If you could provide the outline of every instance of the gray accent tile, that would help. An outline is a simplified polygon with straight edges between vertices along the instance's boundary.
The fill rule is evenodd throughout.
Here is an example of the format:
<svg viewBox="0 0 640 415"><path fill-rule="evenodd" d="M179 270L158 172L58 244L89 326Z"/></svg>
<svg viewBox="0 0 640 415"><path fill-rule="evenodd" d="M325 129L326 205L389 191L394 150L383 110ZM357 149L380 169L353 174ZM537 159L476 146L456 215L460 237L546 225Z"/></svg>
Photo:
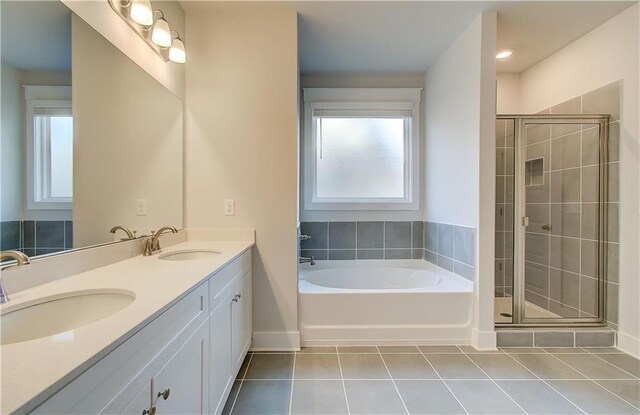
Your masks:
<svg viewBox="0 0 640 415"><path fill-rule="evenodd" d="M449 258L453 258L454 241L453 238L453 226L451 225L438 223L438 254L445 256Z"/></svg>
<svg viewBox="0 0 640 415"><path fill-rule="evenodd" d="M582 211L581 216L581 237L587 239L597 240L599 231L598 227L599 223L599 205L596 203L583 203L581 206Z"/></svg>
<svg viewBox="0 0 640 415"><path fill-rule="evenodd" d="M549 294L550 298L559 302L575 308L579 308L580 286L580 275L552 268L549 270L550 274L550 285Z"/></svg>
<svg viewBox="0 0 640 415"><path fill-rule="evenodd" d="M496 120L496 147L505 147L506 128L505 121L507 120L497 119Z"/></svg>
<svg viewBox="0 0 640 415"><path fill-rule="evenodd" d="M393 379L438 379L438 376L422 354L391 354L385 353L383 355L383 359Z"/></svg>
<svg viewBox="0 0 640 415"><path fill-rule="evenodd" d="M598 259L599 253L598 246L598 242L583 239L581 242L581 274L593 277L596 277L598 273Z"/></svg>
<svg viewBox="0 0 640 415"><path fill-rule="evenodd" d="M579 317L580 312L579 312L578 308L574 308L562 303L550 299L549 304L549 311L562 317Z"/></svg>
<svg viewBox="0 0 640 415"><path fill-rule="evenodd" d="M600 175L598 166L582 167L582 202L599 202L599 179ZM575 187L579 192L579 186L576 182Z"/></svg>
<svg viewBox="0 0 640 415"><path fill-rule="evenodd" d="M608 114L611 116L610 120L615 121L620 119L620 82L616 81L587 93L582 96L582 114Z"/></svg>
<svg viewBox="0 0 640 415"><path fill-rule="evenodd" d="M633 357L629 355L621 353L614 353L610 354L598 354L598 357L605 360L611 364L631 374L636 377L640 377L640 360Z"/></svg>
<svg viewBox="0 0 640 415"><path fill-rule="evenodd" d="M437 230L438 224L433 222L425 222L424 233L424 248L433 252L437 252L438 242L438 237Z"/></svg>
<svg viewBox="0 0 640 415"><path fill-rule="evenodd" d="M291 406L291 414L313 414L317 415L342 414L348 414L348 410L343 385L341 380L307 380L305 381L294 381Z"/></svg>
<svg viewBox="0 0 640 415"><path fill-rule="evenodd" d="M288 413L291 393L291 386L292 382L289 380L264 380L260 381L245 381L241 386L232 414L283 414Z"/></svg>
<svg viewBox="0 0 640 415"><path fill-rule="evenodd" d="M337 354L307 354L299 353L296 357L295 361L294 378L297 379L341 379L340 367Z"/></svg>
<svg viewBox="0 0 640 415"><path fill-rule="evenodd" d="M441 380L400 380L395 382L403 401L411 414L431 414L435 415L454 414L466 414L465 410L461 407L457 400Z"/></svg>
<svg viewBox="0 0 640 415"><path fill-rule="evenodd" d="M416 347L418 346L378 346L380 353L388 353L392 354L405 353L420 353L418 348Z"/></svg>
<svg viewBox="0 0 640 415"><path fill-rule="evenodd" d="M65 248L68 249L72 249L73 247L73 222L71 221L65 221L64 225L65 227Z"/></svg>
<svg viewBox="0 0 640 415"><path fill-rule="evenodd" d="M455 261L454 262L454 270L453 272L468 280L473 281L475 277L475 271L474 267L469 266L465 264Z"/></svg>
<svg viewBox="0 0 640 415"><path fill-rule="evenodd" d="M543 348L543 350L549 353L554 354L563 354L567 353L576 354L581 354L588 353L587 351L581 348L577 347L551 347L549 348Z"/></svg>
<svg viewBox="0 0 640 415"><path fill-rule="evenodd" d="M356 251L355 249L351 249L349 250L329 250L328 253L328 259L331 260L355 260L356 258Z"/></svg>
<svg viewBox="0 0 640 415"><path fill-rule="evenodd" d="M551 139L550 138L551 131L549 124L539 124L527 123L525 127L525 131L526 143L528 145Z"/></svg>
<svg viewBox="0 0 640 415"><path fill-rule="evenodd" d="M546 414L550 415L565 414L582 414L581 410L555 391L542 381L506 380L508 381L497 381L498 385L523 409L530 414Z"/></svg>
<svg viewBox="0 0 640 415"><path fill-rule="evenodd" d="M454 227L454 259L465 264L473 267L475 265L474 254L475 244L474 246L475 230L472 228L457 226Z"/></svg>
<svg viewBox="0 0 640 415"><path fill-rule="evenodd" d="M425 260L436 265L437 265L437 261L438 257L436 253L428 250L424 250L424 260Z"/></svg>
<svg viewBox="0 0 640 415"><path fill-rule="evenodd" d="M546 353L543 348L525 347L507 347L503 348L499 348L504 352L510 354L546 354Z"/></svg>
<svg viewBox="0 0 640 415"><path fill-rule="evenodd" d="M606 240L609 242L619 242L619 203L607 203L607 236Z"/></svg>
<svg viewBox="0 0 640 415"><path fill-rule="evenodd" d="M612 163L608 165L608 185L607 189L608 193L608 202L619 202L619 163Z"/></svg>
<svg viewBox="0 0 640 415"><path fill-rule="evenodd" d="M629 405L605 389L593 382L588 380L558 380L548 382L552 388L556 390L588 414L597 414L606 415L615 414L619 415L624 414L638 414L638 410Z"/></svg>
<svg viewBox="0 0 640 415"><path fill-rule="evenodd" d="M574 336L573 332L551 331L540 331L534 333L534 347L574 347Z"/></svg>
<svg viewBox="0 0 640 415"><path fill-rule="evenodd" d="M443 379L484 379L488 377L465 355L453 354L430 354L426 355L429 362L437 372Z"/></svg>
<svg viewBox="0 0 640 415"><path fill-rule="evenodd" d="M303 257L314 257L315 260L327 260L328 258L328 250L301 250L299 254Z"/></svg>
<svg viewBox="0 0 640 415"><path fill-rule="evenodd" d="M609 124L609 131L608 154L609 162L619 161L620 145L620 122L614 122Z"/></svg>
<svg viewBox="0 0 640 415"><path fill-rule="evenodd" d="M549 264L549 236L536 234L526 233L525 238L525 257L527 261L534 262L538 264L546 265Z"/></svg>
<svg viewBox="0 0 640 415"><path fill-rule="evenodd" d="M312 249L328 249L328 222L303 222L300 224L301 234L307 235L311 237L311 239L305 241L301 241L301 249L305 250Z"/></svg>
<svg viewBox="0 0 640 415"><path fill-rule="evenodd" d="M439 266L449 271L453 272L454 270L453 264L453 260L449 258L439 255L438 256L438 266Z"/></svg>
<svg viewBox="0 0 640 415"><path fill-rule="evenodd" d="M592 128L582 132L582 165L585 166L594 165L599 163L599 128Z"/></svg>
<svg viewBox="0 0 640 415"><path fill-rule="evenodd" d="M551 140L551 170L565 169L568 168L580 167L581 163L581 132L568 135ZM560 129L565 133L570 130L579 131L581 127L578 123L573 125L563 125Z"/></svg>
<svg viewBox="0 0 640 415"><path fill-rule="evenodd" d="M36 249L45 248L53 248L64 249L64 221L36 221Z"/></svg>
<svg viewBox="0 0 640 415"><path fill-rule="evenodd" d="M556 105L550 107L550 114L582 114L581 103L581 97L579 96L574 98L573 98Z"/></svg>
<svg viewBox="0 0 640 415"><path fill-rule="evenodd" d="M385 230L385 248L411 248L412 240L412 226L411 222L384 222Z"/></svg>
<svg viewBox="0 0 640 415"><path fill-rule="evenodd" d="M550 202L580 202L580 173L581 169L576 168L572 169L557 171L551 171L550 176L551 183L550 190ZM583 202L584 198L584 175L583 178ZM582 169L583 174L586 169Z"/></svg>
<svg viewBox="0 0 640 415"><path fill-rule="evenodd" d="M492 379L535 379L536 377L530 372L508 355L504 353L490 353L488 354L472 354L468 356Z"/></svg>
<svg viewBox="0 0 640 415"><path fill-rule="evenodd" d="M468 412L474 414L489 414L493 415L504 414L525 414L493 381L475 381L446 381L446 383L453 393Z"/></svg>
<svg viewBox="0 0 640 415"><path fill-rule="evenodd" d="M356 222L329 222L328 229L328 245L329 249L356 249Z"/></svg>
<svg viewBox="0 0 640 415"><path fill-rule="evenodd" d="M389 375L380 355L378 354L344 354L340 353L340 362L344 379L389 379Z"/></svg>
<svg viewBox="0 0 640 415"><path fill-rule="evenodd" d="M581 277L580 296L581 294L580 303L580 309L583 314L587 313L590 315L594 316L598 314L598 283L596 279L584 276Z"/></svg>
<svg viewBox="0 0 640 415"><path fill-rule="evenodd" d="M392 381L387 381L345 380L344 385L351 414L402 414L406 413L404 406Z"/></svg>
<svg viewBox="0 0 640 415"><path fill-rule="evenodd" d="M559 268L563 270L578 273L580 272L580 240L568 238L551 236L550 239L550 257L549 264L553 267Z"/></svg>
<svg viewBox="0 0 640 415"><path fill-rule="evenodd" d="M384 222L357 222L357 248L360 249L383 248L384 240Z"/></svg>
<svg viewBox="0 0 640 415"><path fill-rule="evenodd" d="M525 286L526 290L547 297L549 296L549 273L550 271L548 266L527 262L525 264Z"/></svg>
<svg viewBox="0 0 640 415"><path fill-rule="evenodd" d="M497 343L498 347L533 347L533 332L527 331L497 331Z"/></svg>
<svg viewBox="0 0 640 415"><path fill-rule="evenodd" d="M315 346L313 347L302 347L299 353L303 354L310 353L332 354L337 354L337 352L336 347L332 346L326 346L328 347L320 346Z"/></svg>
<svg viewBox="0 0 640 415"><path fill-rule="evenodd" d="M412 249L411 252L411 259L423 259L423 249Z"/></svg>
<svg viewBox="0 0 640 415"><path fill-rule="evenodd" d="M21 221L2 221L0 224L0 250L19 250L21 246Z"/></svg>
<svg viewBox="0 0 640 415"><path fill-rule="evenodd" d="M36 248L35 252L35 256L46 255L64 251L64 248L60 247L61 248Z"/></svg>
<svg viewBox="0 0 640 415"><path fill-rule="evenodd" d="M575 337L576 343L576 347L609 347L614 346L615 342L615 333L612 331L576 331Z"/></svg>
<svg viewBox="0 0 640 415"><path fill-rule="evenodd" d="M23 248L36 248L35 233L35 221L23 221Z"/></svg>
<svg viewBox="0 0 640 415"><path fill-rule="evenodd" d="M422 346L418 346L418 348L422 353L427 354L461 354L463 353L461 349L454 345L424 345Z"/></svg>
<svg viewBox="0 0 640 415"><path fill-rule="evenodd" d="M414 249L420 249L424 248L424 222L420 221L413 221L412 224L412 243L411 247Z"/></svg>
<svg viewBox="0 0 640 415"><path fill-rule="evenodd" d="M385 259L411 259L412 257L412 250L410 249L385 249Z"/></svg>
<svg viewBox="0 0 640 415"><path fill-rule="evenodd" d="M250 364L244 379L291 379L293 372L294 354L256 354L254 353Z"/></svg>
<svg viewBox="0 0 640 415"><path fill-rule="evenodd" d="M505 178L503 177L496 177L496 184L495 182L496 193L495 202L498 203L505 203L505 197L504 199L505 189Z"/></svg>
<svg viewBox="0 0 640 415"><path fill-rule="evenodd" d="M590 353L597 354L614 354L619 353L619 354L623 353L623 352L615 347L583 347L584 350Z"/></svg>
<svg viewBox="0 0 640 415"><path fill-rule="evenodd" d="M581 379L585 377L569 366L563 363L550 354L514 354L512 356L527 368L542 379Z"/></svg>
<svg viewBox="0 0 640 415"><path fill-rule="evenodd" d="M607 289L606 293L607 297L606 306L606 318L608 322L618 323L619 307L619 287L617 284L607 283Z"/></svg>
<svg viewBox="0 0 640 415"><path fill-rule="evenodd" d="M549 187L550 177L550 173L545 172L543 176L544 180L544 184L535 186L526 186L525 193L526 191L526 201L529 203L545 203L549 202L549 197L550 191Z"/></svg>
<svg viewBox="0 0 640 415"><path fill-rule="evenodd" d="M531 232L545 234L548 232L542 229L542 226L550 224L550 211L548 203L526 203L526 214L529 219L529 225L526 229L527 232Z"/></svg>
<svg viewBox="0 0 640 415"><path fill-rule="evenodd" d="M526 160L529 161L538 159L543 158L543 171L547 173L550 169L550 154L551 144L549 140L531 145L528 145L526 149Z"/></svg>
<svg viewBox="0 0 640 415"><path fill-rule="evenodd" d="M619 248L618 244L612 243L606 243L607 257L607 281L617 283L619 280Z"/></svg>
<svg viewBox="0 0 640 415"><path fill-rule="evenodd" d="M379 354L378 349L374 346L338 346L338 353L343 354L370 354L368 353Z"/></svg>
<svg viewBox="0 0 640 415"><path fill-rule="evenodd" d="M550 223L552 228L551 233L552 235L556 235L572 237L580 237L581 227L581 205L578 203L567 203L563 204L551 204L550 208L551 214ZM537 232L546 232L543 230L538 228Z"/></svg>
<svg viewBox="0 0 640 415"><path fill-rule="evenodd" d="M384 250L382 249L358 249L356 253L357 253L357 259L360 260L379 260L384 259Z"/></svg>
<svg viewBox="0 0 640 415"><path fill-rule="evenodd" d="M640 407L640 382L636 380L597 380L596 382L608 390L629 403L637 407Z"/></svg>
<svg viewBox="0 0 640 415"><path fill-rule="evenodd" d="M505 157L505 153L506 149L504 148L496 148L496 175L505 175L505 166L506 162Z"/></svg>

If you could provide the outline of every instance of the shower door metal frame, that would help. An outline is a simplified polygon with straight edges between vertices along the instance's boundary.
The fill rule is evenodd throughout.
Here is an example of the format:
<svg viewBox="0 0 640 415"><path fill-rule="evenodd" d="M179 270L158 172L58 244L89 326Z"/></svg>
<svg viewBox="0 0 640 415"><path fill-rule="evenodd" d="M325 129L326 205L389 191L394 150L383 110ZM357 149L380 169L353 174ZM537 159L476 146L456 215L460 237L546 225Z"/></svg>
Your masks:
<svg viewBox="0 0 640 415"><path fill-rule="evenodd" d="M606 249L608 192L608 163L609 159L608 150L608 133L609 115L603 114L592 115L580 114L543 114L521 115L506 114L497 116L497 119L514 120L514 217L513 266L512 323L495 323L496 326L509 327L597 327L606 325L606 305L607 255ZM526 209L525 164L526 160L525 124L599 124L599 182L598 245L598 316L594 318L585 318L564 317L554 318L525 318L525 239L526 227L524 222L526 217Z"/></svg>

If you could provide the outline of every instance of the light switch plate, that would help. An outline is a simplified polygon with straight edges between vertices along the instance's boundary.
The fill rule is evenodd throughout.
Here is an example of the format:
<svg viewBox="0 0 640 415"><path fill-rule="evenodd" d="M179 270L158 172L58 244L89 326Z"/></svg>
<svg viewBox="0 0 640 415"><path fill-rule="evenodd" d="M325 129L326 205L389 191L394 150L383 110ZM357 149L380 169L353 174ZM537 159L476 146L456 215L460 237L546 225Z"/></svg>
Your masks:
<svg viewBox="0 0 640 415"><path fill-rule="evenodd" d="M234 216L235 214L235 200L231 199L226 199L224 202L224 215L227 216Z"/></svg>
<svg viewBox="0 0 640 415"><path fill-rule="evenodd" d="M147 214L147 199L137 199L136 202L136 215L139 216L146 216Z"/></svg>

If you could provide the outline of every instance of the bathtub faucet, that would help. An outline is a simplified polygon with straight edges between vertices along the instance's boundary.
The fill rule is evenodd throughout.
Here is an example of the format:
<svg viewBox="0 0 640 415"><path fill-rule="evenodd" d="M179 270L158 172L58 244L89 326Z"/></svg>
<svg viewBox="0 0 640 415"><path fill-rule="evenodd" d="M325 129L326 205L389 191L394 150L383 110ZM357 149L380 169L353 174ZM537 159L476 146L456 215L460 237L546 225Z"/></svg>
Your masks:
<svg viewBox="0 0 640 415"><path fill-rule="evenodd" d="M314 264L315 266L315 259L312 255L311 257L300 257L299 259L299 264L308 263L313 266Z"/></svg>

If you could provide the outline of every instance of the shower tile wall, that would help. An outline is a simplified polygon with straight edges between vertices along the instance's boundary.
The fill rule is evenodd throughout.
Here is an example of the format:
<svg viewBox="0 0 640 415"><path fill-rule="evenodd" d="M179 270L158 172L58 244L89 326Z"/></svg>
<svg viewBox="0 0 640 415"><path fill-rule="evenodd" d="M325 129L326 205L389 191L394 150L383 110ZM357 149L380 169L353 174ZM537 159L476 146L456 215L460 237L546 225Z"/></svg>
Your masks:
<svg viewBox="0 0 640 415"><path fill-rule="evenodd" d="M511 296L513 292L513 254L514 194L514 120L497 120L496 125L496 215L495 220L496 224L495 245L495 295L498 297Z"/></svg>
<svg viewBox="0 0 640 415"><path fill-rule="evenodd" d="M424 259L473 281L474 269L474 251L475 229L431 222L411 221L359 221L357 222L304 222L300 224L302 234L311 236L311 239L301 242L301 256L308 257L312 256L318 260L359 260Z"/></svg>
<svg viewBox="0 0 640 415"><path fill-rule="evenodd" d="M30 256L42 255L67 250L73 247L72 235L73 233L72 229L73 225L71 221L2 221L0 224L0 250L19 250Z"/></svg>
<svg viewBox="0 0 640 415"><path fill-rule="evenodd" d="M597 303L598 229L597 225L599 172L598 167L598 129L591 126L569 125L551 126L545 125L528 128L527 133L527 160L542 159L541 184L530 183L526 188L527 212L529 223L525 237L525 296L527 301L563 317L588 317L597 315ZM614 329L618 325L618 268L619 160L620 82L615 82L542 111L548 114L611 114L609 129L609 188L607 251L608 258L607 285L607 320ZM505 257L511 257L514 248L503 246L496 240L496 261L500 261L498 252L504 252ZM502 276L496 271L496 295L500 295ZM497 235L501 232L500 225L497 220L496 230ZM542 225L550 225L550 231L542 230ZM502 294L509 294L506 282ZM497 133L499 156L501 139ZM498 194L510 191L505 186ZM497 215L500 204L496 204Z"/></svg>

